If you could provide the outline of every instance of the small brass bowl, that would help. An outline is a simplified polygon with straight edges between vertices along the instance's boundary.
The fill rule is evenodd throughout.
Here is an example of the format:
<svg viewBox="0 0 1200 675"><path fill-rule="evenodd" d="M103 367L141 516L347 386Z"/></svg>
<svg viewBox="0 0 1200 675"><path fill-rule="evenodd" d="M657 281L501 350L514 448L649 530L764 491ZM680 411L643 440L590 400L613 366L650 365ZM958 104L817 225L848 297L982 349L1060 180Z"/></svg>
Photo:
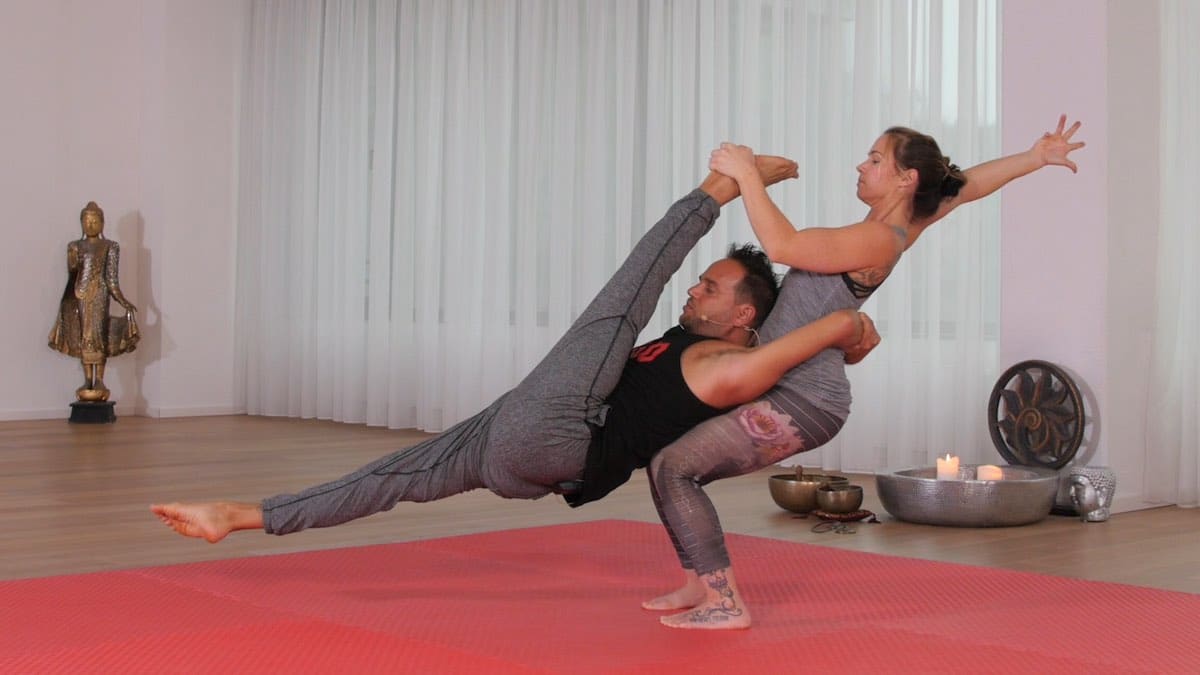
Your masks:
<svg viewBox="0 0 1200 675"><path fill-rule="evenodd" d="M861 507L863 500L863 489L860 485L840 484L828 484L822 486L817 490L816 497L817 504L821 511L833 514L849 513L857 510Z"/></svg>
<svg viewBox="0 0 1200 675"><path fill-rule="evenodd" d="M776 474L769 477L769 488L771 496L777 505L786 510L796 513L807 513L817 508L817 491L821 486L831 484L849 484L849 479L843 476L815 474L804 474L799 477L795 474Z"/></svg>

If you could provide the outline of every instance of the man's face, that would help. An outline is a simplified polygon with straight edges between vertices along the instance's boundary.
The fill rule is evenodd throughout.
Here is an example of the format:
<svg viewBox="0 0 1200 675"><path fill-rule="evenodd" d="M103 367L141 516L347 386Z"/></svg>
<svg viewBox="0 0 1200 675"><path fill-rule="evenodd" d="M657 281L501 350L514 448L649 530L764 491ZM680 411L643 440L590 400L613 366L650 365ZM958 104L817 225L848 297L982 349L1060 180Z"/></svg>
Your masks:
<svg viewBox="0 0 1200 675"><path fill-rule="evenodd" d="M735 324L735 310L739 306L736 295L736 288L746 275L741 264L733 260L726 258L711 264L700 277L698 282L688 290L689 299L685 304L678 321L688 332L711 337L719 337Z"/></svg>

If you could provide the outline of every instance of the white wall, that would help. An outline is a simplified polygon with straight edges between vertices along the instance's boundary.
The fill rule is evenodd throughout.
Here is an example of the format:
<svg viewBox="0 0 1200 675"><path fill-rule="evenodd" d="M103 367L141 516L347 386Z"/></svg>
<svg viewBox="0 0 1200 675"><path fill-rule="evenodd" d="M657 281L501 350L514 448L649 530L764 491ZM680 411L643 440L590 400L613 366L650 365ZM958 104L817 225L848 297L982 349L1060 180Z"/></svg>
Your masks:
<svg viewBox="0 0 1200 675"><path fill-rule="evenodd" d="M1107 462L1118 472L1117 510L1150 506L1143 500L1147 446L1147 394L1150 382L1156 284L1159 214L1160 56L1159 3L1109 0L1108 100L1109 132L1107 201L1108 269L1108 310L1106 315L1109 355L1107 362L1108 403L1103 431L1107 438Z"/></svg>
<svg viewBox="0 0 1200 675"><path fill-rule="evenodd" d="M106 235L122 244L120 287L139 308L144 339L136 352L110 359L105 379L120 414L208 414L232 411L232 348L235 98L245 0L104 0L10 0L0 4L0 90L6 94L1 110L0 202L7 208L0 227L6 245L0 248L6 330L0 332L0 419L64 418L83 376L78 361L47 348L46 341L66 279L66 243L80 236L77 213L88 200L96 200L106 212Z"/></svg>
<svg viewBox="0 0 1200 675"><path fill-rule="evenodd" d="M1143 507L1145 409L1155 264L1157 147L1157 3L1094 2L1090 0L1004 0L1002 46L1002 142L1005 153L1023 150L1063 112L1085 123L1078 136L1088 146L1077 153L1078 175L1051 167L1002 191L1002 278L1000 368L1031 358L1052 361L1071 373L1085 396L1090 425L1076 462L1113 467L1118 480L1116 511Z"/></svg>
<svg viewBox="0 0 1200 675"><path fill-rule="evenodd" d="M142 65L147 93L142 157L144 210L147 224L161 223L161 228L147 228L147 247L158 261L141 277L149 282L143 302L157 314L157 327L138 363L145 375L138 413L171 416L233 412L233 333L237 91L245 0L172 1L144 0L146 58Z"/></svg>

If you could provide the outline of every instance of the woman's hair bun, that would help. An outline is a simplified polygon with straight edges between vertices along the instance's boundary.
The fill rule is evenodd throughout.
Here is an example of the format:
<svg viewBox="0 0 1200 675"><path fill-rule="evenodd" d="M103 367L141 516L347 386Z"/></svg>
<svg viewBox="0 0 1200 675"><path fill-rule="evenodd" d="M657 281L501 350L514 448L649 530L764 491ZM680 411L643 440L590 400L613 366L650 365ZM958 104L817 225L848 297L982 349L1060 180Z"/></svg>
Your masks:
<svg viewBox="0 0 1200 675"><path fill-rule="evenodd" d="M949 162L947 157L947 172L942 181L940 188L940 193L943 198L956 197L966 182L966 176L958 166Z"/></svg>

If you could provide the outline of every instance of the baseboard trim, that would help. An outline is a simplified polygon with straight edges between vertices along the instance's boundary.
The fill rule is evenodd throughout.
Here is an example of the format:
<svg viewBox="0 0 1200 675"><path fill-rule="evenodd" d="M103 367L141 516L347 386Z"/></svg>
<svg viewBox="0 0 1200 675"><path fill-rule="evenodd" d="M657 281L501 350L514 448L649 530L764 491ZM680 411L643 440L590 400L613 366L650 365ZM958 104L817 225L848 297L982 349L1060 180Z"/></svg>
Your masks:
<svg viewBox="0 0 1200 675"><path fill-rule="evenodd" d="M231 415L244 414L244 411L240 411L231 406L146 406L134 413L138 415L154 418L191 417Z"/></svg>
<svg viewBox="0 0 1200 675"><path fill-rule="evenodd" d="M1172 506L1175 504L1149 502L1144 497L1142 493L1130 494L1123 494L1120 489L1120 485L1118 482L1117 491L1117 495L1114 497L1110 512L1115 513L1119 513Z"/></svg>
<svg viewBox="0 0 1200 675"><path fill-rule="evenodd" d="M118 420L122 417L137 416L156 418L238 415L245 413L231 406L191 406L167 407L153 406L137 407L116 402L115 410ZM71 410L68 402L60 408L50 409L32 409L0 411L0 421L25 421L61 419L65 421L70 417Z"/></svg>
<svg viewBox="0 0 1200 675"><path fill-rule="evenodd" d="M68 402L60 408L50 409L33 409L0 411L0 421L25 421L62 419L65 423L70 417L72 411ZM123 406L118 402L113 410L118 418L125 416L134 416L138 413L130 406Z"/></svg>
<svg viewBox="0 0 1200 675"><path fill-rule="evenodd" d="M69 404L64 404L61 409L8 410L6 411L0 411L0 421L25 421L62 418L65 421L70 417L70 409ZM116 414L120 414L119 407Z"/></svg>

